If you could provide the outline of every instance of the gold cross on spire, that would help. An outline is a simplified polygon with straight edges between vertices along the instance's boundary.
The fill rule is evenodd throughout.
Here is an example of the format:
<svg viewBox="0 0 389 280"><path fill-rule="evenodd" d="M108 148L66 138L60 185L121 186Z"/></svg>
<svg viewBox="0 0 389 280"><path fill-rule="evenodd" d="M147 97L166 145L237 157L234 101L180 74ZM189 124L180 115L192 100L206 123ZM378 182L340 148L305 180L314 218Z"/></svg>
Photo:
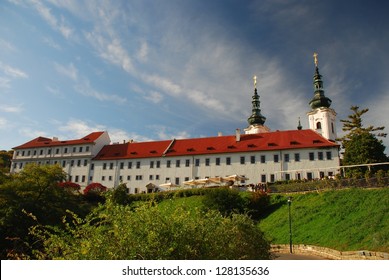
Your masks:
<svg viewBox="0 0 389 280"><path fill-rule="evenodd" d="M257 76L254 75L253 79L254 81L254 87L256 90L257 82Z"/></svg>
<svg viewBox="0 0 389 280"><path fill-rule="evenodd" d="M313 55L314 59L314 63L317 68L318 66L318 55L315 51Z"/></svg>

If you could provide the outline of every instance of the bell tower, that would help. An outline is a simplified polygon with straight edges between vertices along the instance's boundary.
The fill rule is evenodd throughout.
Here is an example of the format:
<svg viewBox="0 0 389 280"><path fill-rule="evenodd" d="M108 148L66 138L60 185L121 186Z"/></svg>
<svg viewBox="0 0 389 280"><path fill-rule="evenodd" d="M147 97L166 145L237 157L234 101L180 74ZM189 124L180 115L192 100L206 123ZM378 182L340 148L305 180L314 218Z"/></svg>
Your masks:
<svg viewBox="0 0 389 280"><path fill-rule="evenodd" d="M309 128L315 131L323 136L329 140L333 141L337 138L336 127L336 112L330 107L332 102L329 98L324 95L324 91L322 77L319 72L318 63L318 54L314 53L313 58L314 56L315 72L313 77L314 93L314 97L309 103L312 110L307 113L308 117L309 124Z"/></svg>
<svg viewBox="0 0 389 280"><path fill-rule="evenodd" d="M254 83L254 94L252 97L252 113L250 117L248 119L249 126L245 129L245 134L252 134L259 133L268 132L271 130L266 126L264 125L266 118L261 113L259 97L257 90L257 77L255 76L253 77Z"/></svg>

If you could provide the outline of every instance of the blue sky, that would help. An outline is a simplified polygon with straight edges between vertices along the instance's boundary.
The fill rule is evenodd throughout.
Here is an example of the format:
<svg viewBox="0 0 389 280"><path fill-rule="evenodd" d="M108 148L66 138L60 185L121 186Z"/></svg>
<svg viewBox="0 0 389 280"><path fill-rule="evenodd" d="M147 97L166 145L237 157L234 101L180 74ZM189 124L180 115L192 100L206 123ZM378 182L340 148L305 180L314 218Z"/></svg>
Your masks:
<svg viewBox="0 0 389 280"><path fill-rule="evenodd" d="M214 136L220 131L225 135L234 134L235 128L247 128L247 118L251 115L252 77L257 76L262 113L267 119L265 124L272 130L296 129L299 116L303 127L307 128L308 103L313 95L312 77L314 72L313 51L319 54L319 69L323 77L326 96L332 99L332 106L338 114L337 131L342 135L340 119L346 119L352 105L370 109L365 118L365 125L385 126L389 130L388 110L389 106L389 19L387 15L389 4L384 1L320 1L264 0L260 1L206 0L181 1L167 0L92 1L64 0L5 0L0 5L0 149L9 149L39 136L67 139L79 138L93 131L107 130L114 142L132 139L137 141ZM388 146L388 138L383 143Z"/></svg>

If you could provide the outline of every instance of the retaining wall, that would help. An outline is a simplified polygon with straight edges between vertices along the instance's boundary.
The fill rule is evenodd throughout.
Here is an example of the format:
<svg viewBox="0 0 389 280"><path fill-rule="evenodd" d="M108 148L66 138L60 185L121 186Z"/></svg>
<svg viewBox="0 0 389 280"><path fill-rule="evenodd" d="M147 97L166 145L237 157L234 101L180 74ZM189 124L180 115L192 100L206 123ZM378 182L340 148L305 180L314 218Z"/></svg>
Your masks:
<svg viewBox="0 0 389 280"><path fill-rule="evenodd" d="M375 252L363 250L357 251L347 251L343 252L328 248L311 245L295 244L297 245L292 245L292 251L297 254L316 255L327 259L338 260L389 260L389 253L381 252ZM271 245L271 251L275 253L290 253L290 244L279 244L277 245Z"/></svg>

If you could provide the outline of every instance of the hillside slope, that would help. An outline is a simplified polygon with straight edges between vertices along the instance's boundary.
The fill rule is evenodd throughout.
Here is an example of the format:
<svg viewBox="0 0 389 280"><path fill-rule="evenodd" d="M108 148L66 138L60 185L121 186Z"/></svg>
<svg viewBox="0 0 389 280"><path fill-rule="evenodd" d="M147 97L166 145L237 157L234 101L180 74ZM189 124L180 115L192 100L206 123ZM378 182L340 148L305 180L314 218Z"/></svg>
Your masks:
<svg viewBox="0 0 389 280"><path fill-rule="evenodd" d="M381 189L350 189L338 191L329 191L317 193L299 194L292 195L291 211L292 221L292 234L293 244L306 244L327 247L342 251L357 250L364 250L389 252L389 188ZM287 196L274 194L272 198L272 205L263 216L259 226L264 232L267 238L274 244L289 244L289 225Z"/></svg>

